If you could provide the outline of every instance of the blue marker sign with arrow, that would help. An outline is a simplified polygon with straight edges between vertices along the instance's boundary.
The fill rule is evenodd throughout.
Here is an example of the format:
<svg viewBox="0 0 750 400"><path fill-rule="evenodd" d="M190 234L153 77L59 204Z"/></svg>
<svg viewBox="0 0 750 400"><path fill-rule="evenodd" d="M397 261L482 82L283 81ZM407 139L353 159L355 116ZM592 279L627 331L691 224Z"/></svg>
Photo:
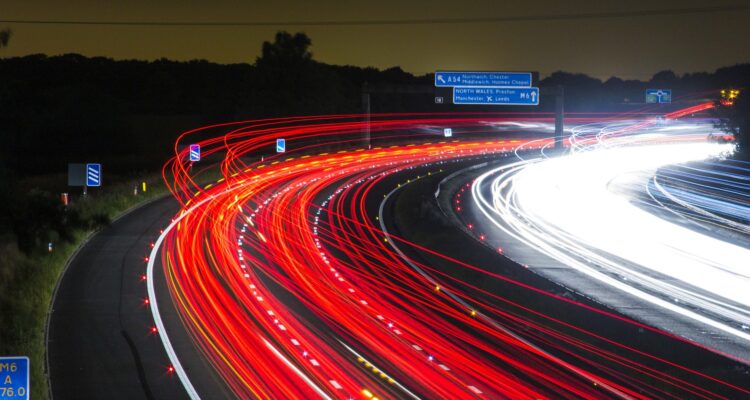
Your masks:
<svg viewBox="0 0 750 400"><path fill-rule="evenodd" d="M539 89L536 87L520 88L510 87L455 87L453 90L453 104L460 104L497 105L539 105Z"/></svg>
<svg viewBox="0 0 750 400"><path fill-rule="evenodd" d="M529 72L453 72L437 71L435 74L435 87L530 87L532 83L532 74Z"/></svg>

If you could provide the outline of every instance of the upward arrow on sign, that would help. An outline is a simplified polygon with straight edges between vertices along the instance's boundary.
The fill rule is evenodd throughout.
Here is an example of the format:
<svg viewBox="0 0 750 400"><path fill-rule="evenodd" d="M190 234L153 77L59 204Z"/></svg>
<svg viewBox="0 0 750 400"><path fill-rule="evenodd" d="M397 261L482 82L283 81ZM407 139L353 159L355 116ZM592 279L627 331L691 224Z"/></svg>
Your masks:
<svg viewBox="0 0 750 400"><path fill-rule="evenodd" d="M539 89L535 87L524 87L526 88L516 87L453 87L453 104L477 104L500 105L525 105L534 106L539 104Z"/></svg>

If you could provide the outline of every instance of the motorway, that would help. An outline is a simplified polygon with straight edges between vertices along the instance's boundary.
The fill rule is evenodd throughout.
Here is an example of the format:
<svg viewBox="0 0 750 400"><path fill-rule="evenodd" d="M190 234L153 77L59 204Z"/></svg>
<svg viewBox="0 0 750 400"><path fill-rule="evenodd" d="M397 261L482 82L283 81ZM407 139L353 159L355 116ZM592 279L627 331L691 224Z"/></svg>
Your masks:
<svg viewBox="0 0 750 400"><path fill-rule="evenodd" d="M513 159L517 147L537 152L552 142L537 133L549 120L474 116L411 115L406 118L376 117L365 127L359 119L347 116L280 119L207 127L222 134L205 135L205 129L185 133L180 142L200 141L204 154L216 156L223 179L201 187L183 149L164 168L176 202L164 201L140 209L98 235L76 257L60 285L50 328L50 373L54 398L100 398L105 386L126 398L611 398L739 398L749 396L743 360L733 360L671 334L630 319L545 278L503 256L504 249L487 249L485 237L476 238L462 226L454 225L437 204L445 195L432 196L441 180L472 165ZM281 136L287 139L288 153L259 158ZM438 135L444 125L466 139L448 141ZM371 131L375 142L368 146L359 139L364 128ZM471 183L445 190L451 196L469 191ZM96 366L74 375L69 365L88 367L92 361ZM76 361L73 349L80 348L91 355ZM536 133L518 128L527 123Z"/></svg>
<svg viewBox="0 0 750 400"><path fill-rule="evenodd" d="M144 304L144 283L140 280L144 270L143 258L149 243L160 228L177 210L176 203L170 199L162 199L129 213L92 237L73 258L57 289L49 324L48 341L48 355L51 389L54 399L139 398L164 398L183 391L166 377L155 378L165 373L162 367L168 362L155 336L149 334L150 319Z"/></svg>
<svg viewBox="0 0 750 400"><path fill-rule="evenodd" d="M47 348L50 385L52 399L178 399L187 397L178 379L168 372L169 361L157 335L151 332L153 321L145 303L147 297L145 280L146 264L144 260L161 228L167 225L179 207L172 198L162 198L131 211L92 237L72 259L56 291L49 323ZM215 391L223 391L222 384L205 365L188 338L175 329L174 340L182 345L184 361L204 370L204 374L195 374L194 379L206 381L205 385ZM166 303L164 309L165 316L175 316L174 311L169 309L170 303ZM172 318L172 323L179 323Z"/></svg>
<svg viewBox="0 0 750 400"><path fill-rule="evenodd" d="M746 288L750 280L743 263L750 258L746 237L742 240L742 222L734 222L683 201L682 208L701 217L701 221L679 213L663 203L676 199L662 187L662 171L654 178L656 168L703 160L727 151L732 145L705 142L706 133L712 130L711 122L682 124L675 122L666 127L640 128L638 135L610 135L611 125L589 126L590 130L604 133L574 151L574 155L544 161L540 158L488 169L478 174L472 188L471 221L488 233L488 241L505 247L507 255L552 279L640 320L703 344L743 358L750 356L750 323ZM684 184L672 190L685 196L705 190L708 181L731 189L729 182L720 182L707 174L691 189ZM725 203L718 194L709 197L693 195L690 200L718 207ZM740 202L726 203L733 214L741 217L748 204ZM675 178L694 175L701 169L688 167ZM732 237L721 237L721 231L734 230Z"/></svg>

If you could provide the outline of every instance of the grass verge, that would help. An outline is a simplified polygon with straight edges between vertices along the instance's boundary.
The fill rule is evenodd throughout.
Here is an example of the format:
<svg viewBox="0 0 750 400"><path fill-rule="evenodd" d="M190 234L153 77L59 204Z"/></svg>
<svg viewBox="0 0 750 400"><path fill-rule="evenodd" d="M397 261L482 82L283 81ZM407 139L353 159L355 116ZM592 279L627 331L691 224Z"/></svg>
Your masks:
<svg viewBox="0 0 750 400"><path fill-rule="evenodd" d="M97 190L90 190L90 195L71 204L70 209L78 212L82 220L92 222L88 228L75 228L68 240L54 243L54 251L48 252L45 246L26 253L20 251L13 236L8 235L0 240L0 355L28 356L30 360L32 398L43 399L48 398L48 381L46 375L45 346L45 332L47 316L55 287L69 259L80 245L94 232L128 210L148 200L160 197L168 192L159 175L154 174L145 179L148 190L144 193L141 187L143 179L120 182ZM138 194L133 194L137 186Z"/></svg>

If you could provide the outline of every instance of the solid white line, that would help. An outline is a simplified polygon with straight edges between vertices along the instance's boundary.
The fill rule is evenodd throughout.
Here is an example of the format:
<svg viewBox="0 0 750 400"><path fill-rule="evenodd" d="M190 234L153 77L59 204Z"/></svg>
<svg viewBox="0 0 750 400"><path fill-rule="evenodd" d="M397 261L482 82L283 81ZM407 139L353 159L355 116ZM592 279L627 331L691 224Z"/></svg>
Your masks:
<svg viewBox="0 0 750 400"><path fill-rule="evenodd" d="M324 399L331 399L331 397L329 396L308 377L293 364L285 357L273 346L264 338L262 339L268 347L291 369L300 377Z"/></svg>
<svg viewBox="0 0 750 400"><path fill-rule="evenodd" d="M170 224L163 232L156 241L149 257L147 272L147 286L151 312L160 337L163 345L173 367L189 397L194 400L199 400L200 397L183 368L167 334L158 306L153 277L155 261L164 239L178 223L197 208L209 201L214 199L216 196L210 196L195 204L176 218ZM330 397L318 387L306 376L290 362L264 338L263 339L266 345L315 390L325 399L330 399ZM242 185L225 190L224 194L234 191L242 187ZM268 311L271 316L273 311Z"/></svg>
<svg viewBox="0 0 750 400"><path fill-rule="evenodd" d="M538 353L544 355L548 359L586 379L594 380L592 376L589 372L575 366L547 352L506 328L490 317L478 311L477 316L484 320L497 329L523 343L530 348L532 348ZM388 239L388 245L397 252L403 261L433 284L434 285L439 283L431 276L412 262L400 249L389 233L384 222L384 207L386 203L392 195L406 186L406 184L393 189L384 197L379 206L378 220L382 232ZM602 387L619 396L625 399L631 399L632 397L613 386L604 383ZM472 307L462 299L450 291L445 289L441 289L444 293L458 303L468 308ZM523 164L527 161L521 161L506 166L514 166ZM473 169L475 167L469 167L459 170L464 171ZM441 183L447 179L444 178Z"/></svg>
<svg viewBox="0 0 750 400"><path fill-rule="evenodd" d="M190 381L175 352L167 333L158 308L157 299L154 283L154 270L155 260L161 245L167 234L190 212L212 198L210 197L198 203L174 220L163 232L156 241L154 246L149 256L147 271L147 281L148 295L151 311L158 334L172 365L188 395L191 399L196 400L200 399L200 397Z"/></svg>
<svg viewBox="0 0 750 400"><path fill-rule="evenodd" d="M199 400L200 397L190 380L180 362L168 336L159 310L156 293L154 285L154 267L157 256L164 239L179 222L196 209L209 201L214 199L214 196L210 196L197 203L174 219L170 224L157 239L149 256L149 260L147 266L147 285L150 308L158 334L161 340L169 359L189 397L195 400ZM225 193L235 190L241 186L232 189L226 190Z"/></svg>
<svg viewBox="0 0 750 400"><path fill-rule="evenodd" d="M388 375L383 372L383 373L387 378L392 380L394 384L404 391L408 395L417 400L422 400L417 395L410 391L405 387L397 381ZM365 361L374 366L374 364L365 358L360 354L350 347L343 342L339 341L339 343L345 347L349 351L356 356L363 359ZM378 368L378 370L382 372L382 369Z"/></svg>
<svg viewBox="0 0 750 400"><path fill-rule="evenodd" d="M626 282L616 279L568 255L564 250L575 245L573 249L582 252L587 250L568 241L564 234L559 232L560 222L552 225L534 220L537 225L531 227L526 225L526 219L516 216L525 210L517 208L519 200L515 199L515 193L503 195L501 191L505 185L516 186L517 174L508 178L509 174L516 172L510 169L511 166L503 166L486 172L476 178L472 187L473 200L481 213L494 225L512 237L537 250L595 279L656 305L746 340L750 340L750 335L716 320L702 315L682 306L643 291ZM655 293L679 292L679 288L664 282L656 281L635 271L627 271L630 278L638 278L652 285L660 285ZM483 181L492 179L492 200L486 198L482 191ZM586 258L601 261L603 265L620 266L607 260L601 259L594 253L585 252ZM683 143L678 145L662 145L658 148L660 157L664 157L663 152L671 146L681 146L688 149ZM690 293L693 304L704 297ZM727 309L714 309L713 311L729 316ZM733 313L731 319L741 320L745 317ZM581 179L579 173L568 173L576 179ZM585 215L585 212L570 212L571 215ZM714 303L718 303L725 307L724 303L714 299L709 299ZM613 215L624 215L623 211L613 212ZM536 198L548 198L551 196L537 195ZM610 155L606 160L610 163L614 162ZM589 167L588 170L598 171L597 167ZM556 183L549 183L547 187L553 187ZM700 249L708 246L694 246ZM590 154L578 157L591 157ZM679 266L685 263L672 263ZM585 199L593 196L581 196ZM623 224L618 224L619 230ZM641 147L636 150L647 148Z"/></svg>

